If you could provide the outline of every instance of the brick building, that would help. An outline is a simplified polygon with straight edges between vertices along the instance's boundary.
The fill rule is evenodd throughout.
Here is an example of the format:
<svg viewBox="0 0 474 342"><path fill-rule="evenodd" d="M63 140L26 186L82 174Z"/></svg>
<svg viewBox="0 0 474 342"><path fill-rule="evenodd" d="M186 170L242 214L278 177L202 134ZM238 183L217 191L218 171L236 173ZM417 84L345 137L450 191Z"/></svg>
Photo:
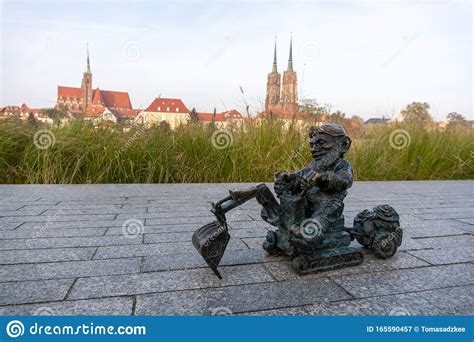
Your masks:
<svg viewBox="0 0 474 342"><path fill-rule="evenodd" d="M133 119L140 111L136 109L133 109L128 92L102 90L98 88L93 89L92 78L92 73L90 67L89 51L87 51L87 66L82 79L81 87L74 87L58 86L56 107L62 106L67 108L69 113L73 115L83 115L87 119L110 121L114 122L129 121Z"/></svg>

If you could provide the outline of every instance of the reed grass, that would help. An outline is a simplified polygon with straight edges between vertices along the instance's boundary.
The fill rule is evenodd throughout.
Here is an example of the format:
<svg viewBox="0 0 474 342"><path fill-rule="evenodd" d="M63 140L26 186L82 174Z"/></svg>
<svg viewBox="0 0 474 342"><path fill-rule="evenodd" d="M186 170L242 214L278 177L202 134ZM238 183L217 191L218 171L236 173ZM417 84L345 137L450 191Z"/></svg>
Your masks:
<svg viewBox="0 0 474 342"><path fill-rule="evenodd" d="M293 125L286 127L281 121L267 120L257 124L246 124L243 129L227 129L231 134L232 143L227 148L217 149L211 141L216 128L196 123L180 126L174 131L161 127L146 129L135 127L129 130L122 126L94 126L88 122L76 121L64 126L36 127L16 121L0 121L0 183L20 184L55 183L171 183L212 182L249 182L272 181L276 171L292 171L303 167L309 163L311 158L307 141L307 133ZM382 126L363 127L353 134L353 145L345 157L352 163L355 180L422 180L445 179L474 179L474 130L464 127L443 131L415 126L386 125ZM34 142L34 135L40 129L49 129L55 137L55 144L46 149L38 149ZM405 148L397 149L390 144L390 134L398 128L408 132L410 142Z"/></svg>

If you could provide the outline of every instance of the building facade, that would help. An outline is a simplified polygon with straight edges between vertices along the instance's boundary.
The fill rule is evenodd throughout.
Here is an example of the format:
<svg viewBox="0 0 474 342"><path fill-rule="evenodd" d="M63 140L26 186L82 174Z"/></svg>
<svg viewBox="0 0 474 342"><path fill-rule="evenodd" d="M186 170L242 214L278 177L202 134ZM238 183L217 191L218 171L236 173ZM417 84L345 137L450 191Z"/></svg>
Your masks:
<svg viewBox="0 0 474 342"><path fill-rule="evenodd" d="M175 129L180 125L188 124L191 119L190 111L181 99L175 98L155 98L155 100L144 110L138 114L134 120L134 123L148 126L164 124L170 127L170 129ZM224 128L233 125L237 126L242 124L243 120L242 114L234 109L219 113L196 112L197 116L197 121L206 124L214 123L218 128Z"/></svg>
<svg viewBox="0 0 474 342"><path fill-rule="evenodd" d="M144 110L137 115L134 120L134 123L140 124L148 126L156 125L165 123L168 124L171 129L174 129L181 124L187 124L189 117L189 111L188 109L181 99L173 98L155 98L151 104Z"/></svg>

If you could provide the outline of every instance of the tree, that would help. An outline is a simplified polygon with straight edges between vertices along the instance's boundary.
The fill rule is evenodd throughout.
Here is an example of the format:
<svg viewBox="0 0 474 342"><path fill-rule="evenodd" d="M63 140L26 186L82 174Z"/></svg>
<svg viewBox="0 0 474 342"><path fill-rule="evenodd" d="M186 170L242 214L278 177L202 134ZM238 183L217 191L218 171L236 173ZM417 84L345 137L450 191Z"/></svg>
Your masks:
<svg viewBox="0 0 474 342"><path fill-rule="evenodd" d="M466 120L464 116L460 114L455 112L452 112L447 115L447 118L450 124L459 124L457 123L463 124L467 121Z"/></svg>
<svg viewBox="0 0 474 342"><path fill-rule="evenodd" d="M33 127L37 127L39 123L38 120L37 120L32 112L31 112L29 113L28 114L28 124Z"/></svg>
<svg viewBox="0 0 474 342"><path fill-rule="evenodd" d="M365 121L363 118L357 115L353 115L350 119L351 121L354 125L363 126Z"/></svg>
<svg viewBox="0 0 474 342"><path fill-rule="evenodd" d="M425 125L429 124L433 122L433 120L429 112L430 107L428 103L424 102L413 102L405 107L405 108L401 110L400 114L401 114L405 122Z"/></svg>
<svg viewBox="0 0 474 342"><path fill-rule="evenodd" d="M300 101L299 106L299 111L308 113L310 118L311 119L316 122L321 122L325 121L325 117L329 115L331 111L331 105L327 104L321 105L316 100L312 99L305 99Z"/></svg>
<svg viewBox="0 0 474 342"><path fill-rule="evenodd" d="M332 120L341 121L339 120L345 119L346 115L346 114L338 110L335 112L331 113L330 118L331 116L331 120Z"/></svg>
<svg viewBox="0 0 474 342"><path fill-rule="evenodd" d="M199 122L199 116L195 108L192 108L192 109L189 114L189 121L190 123L194 123Z"/></svg>
<svg viewBox="0 0 474 342"><path fill-rule="evenodd" d="M452 112L447 115L448 123L448 128L451 129L460 127L468 125L467 124L467 122L464 116L460 114L455 112Z"/></svg>
<svg viewBox="0 0 474 342"><path fill-rule="evenodd" d="M304 111L310 114L311 115L329 115L329 114L331 110L331 106L328 104L323 105L319 104L316 100L312 99L305 99L300 101L299 107L300 111Z"/></svg>
<svg viewBox="0 0 474 342"><path fill-rule="evenodd" d="M55 124L59 124L62 119L68 116L67 109L63 106L57 106L59 107L45 109L43 112L45 115L52 119Z"/></svg>

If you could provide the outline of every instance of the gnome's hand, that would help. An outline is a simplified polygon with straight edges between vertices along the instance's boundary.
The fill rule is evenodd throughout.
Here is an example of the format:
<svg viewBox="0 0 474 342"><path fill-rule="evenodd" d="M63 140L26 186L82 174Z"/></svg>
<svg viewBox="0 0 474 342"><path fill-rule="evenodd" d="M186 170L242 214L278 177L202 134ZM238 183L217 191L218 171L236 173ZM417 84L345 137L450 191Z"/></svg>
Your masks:
<svg viewBox="0 0 474 342"><path fill-rule="evenodd" d="M290 178L288 174L283 172L279 172L275 174L275 180L274 187L275 193L279 196L281 196L286 189L287 189Z"/></svg>

